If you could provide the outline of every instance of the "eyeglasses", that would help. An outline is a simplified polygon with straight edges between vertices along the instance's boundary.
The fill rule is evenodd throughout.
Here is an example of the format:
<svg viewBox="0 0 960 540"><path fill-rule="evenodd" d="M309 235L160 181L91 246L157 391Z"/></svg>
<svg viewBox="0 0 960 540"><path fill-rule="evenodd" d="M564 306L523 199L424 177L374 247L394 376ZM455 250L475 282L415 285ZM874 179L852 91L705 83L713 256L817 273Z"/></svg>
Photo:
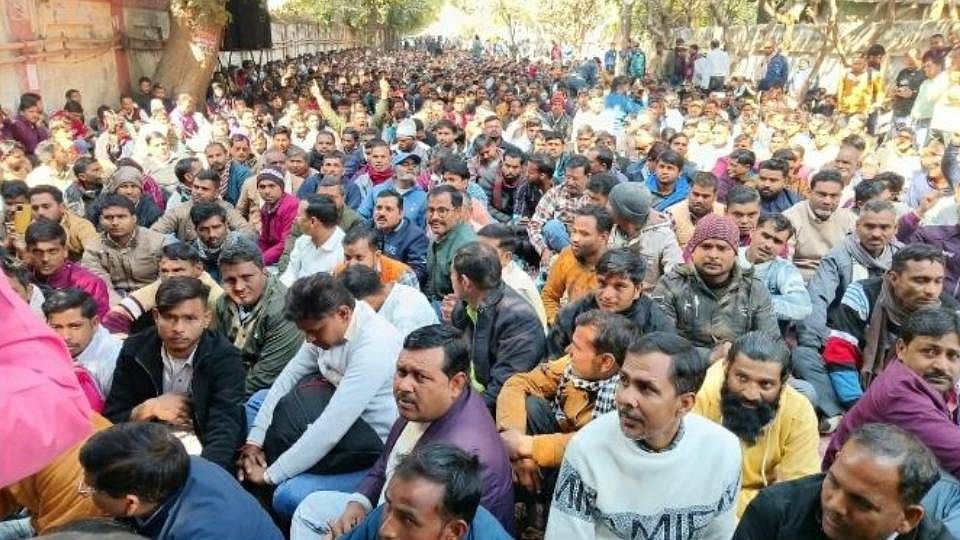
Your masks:
<svg viewBox="0 0 960 540"><path fill-rule="evenodd" d="M82 477L78 484L77 489L77 493L84 497L90 497L97 492L97 489L87 485Z"/></svg>

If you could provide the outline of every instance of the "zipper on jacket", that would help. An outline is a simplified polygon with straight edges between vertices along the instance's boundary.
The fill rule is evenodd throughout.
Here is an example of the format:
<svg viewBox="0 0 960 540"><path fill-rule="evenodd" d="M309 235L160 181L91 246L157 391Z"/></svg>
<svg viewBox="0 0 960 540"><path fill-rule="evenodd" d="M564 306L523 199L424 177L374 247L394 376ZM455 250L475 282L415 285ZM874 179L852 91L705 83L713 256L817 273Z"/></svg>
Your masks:
<svg viewBox="0 0 960 540"><path fill-rule="evenodd" d="M162 395L162 389L158 387L156 381L153 379L152 374L148 368L143 363L138 354L133 358L137 363L147 374L150 379L153 386L155 392L157 396Z"/></svg>

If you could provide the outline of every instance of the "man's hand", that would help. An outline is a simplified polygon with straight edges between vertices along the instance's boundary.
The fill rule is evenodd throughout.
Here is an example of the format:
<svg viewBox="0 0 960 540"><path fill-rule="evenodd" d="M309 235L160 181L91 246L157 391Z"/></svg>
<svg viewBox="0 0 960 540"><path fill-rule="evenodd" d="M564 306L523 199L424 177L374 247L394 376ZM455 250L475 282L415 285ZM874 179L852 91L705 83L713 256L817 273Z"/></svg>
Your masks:
<svg viewBox="0 0 960 540"><path fill-rule="evenodd" d="M267 463L265 454L262 448L254 444L248 443L241 448L241 453L236 463L238 481L242 482L248 480L252 483L260 485L264 484L263 473L267 467Z"/></svg>
<svg viewBox="0 0 960 540"><path fill-rule="evenodd" d="M460 298L455 294L447 294L443 299L441 303L441 316L444 322L450 323L452 319L452 314L456 306L460 302Z"/></svg>
<svg viewBox="0 0 960 540"><path fill-rule="evenodd" d="M529 458L512 461L514 481L530 492L536 494L540 494L540 485L542 478L542 474L539 467L535 461Z"/></svg>
<svg viewBox="0 0 960 540"><path fill-rule="evenodd" d="M524 434L513 428L500 432L500 436L509 457L513 461L525 458L531 458L533 454L533 437Z"/></svg>
<svg viewBox="0 0 960 540"><path fill-rule="evenodd" d="M319 85L317 79L313 79L310 85L309 90L311 95L320 103L323 99Z"/></svg>
<svg viewBox="0 0 960 540"><path fill-rule="evenodd" d="M148 400L133 410L131 418L135 421L144 421L157 420L180 427L192 429L192 413L190 400L184 394L167 393Z"/></svg>
<svg viewBox="0 0 960 540"><path fill-rule="evenodd" d="M709 359L710 364L712 364L723 359L727 356L732 345L732 342L728 341L724 341L716 345L711 352Z"/></svg>
<svg viewBox="0 0 960 540"><path fill-rule="evenodd" d="M363 520L367 513L366 509L360 504L356 502L350 502L344 511L338 519L329 523L330 531L328 537L334 539L344 535L352 530Z"/></svg>
<svg viewBox="0 0 960 540"><path fill-rule="evenodd" d="M389 97L390 89L390 85L388 81L385 76L380 78L379 82L380 100L387 100Z"/></svg>

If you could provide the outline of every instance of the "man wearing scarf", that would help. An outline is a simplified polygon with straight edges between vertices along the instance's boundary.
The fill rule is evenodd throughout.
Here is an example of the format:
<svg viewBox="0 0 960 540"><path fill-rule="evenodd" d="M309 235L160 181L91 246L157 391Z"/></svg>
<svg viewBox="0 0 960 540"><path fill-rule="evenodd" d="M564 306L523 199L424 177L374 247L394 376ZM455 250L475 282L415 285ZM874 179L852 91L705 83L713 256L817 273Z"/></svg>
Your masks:
<svg viewBox="0 0 960 540"><path fill-rule="evenodd" d="M520 485L533 494L552 494L552 486L540 487L554 479L563 457L565 447L577 431L593 419L615 408L614 398L619 380L619 371L632 336L638 331L634 323L622 315L593 309L578 316L571 344L566 349L566 355L552 362L541 364L532 371L515 374L506 381L497 398L497 424ZM541 469L552 470L545 477L541 478Z"/></svg>
<svg viewBox="0 0 960 540"><path fill-rule="evenodd" d="M816 389L818 400L817 406L826 418L837 418L844 410L838 402L820 353L827 338L827 314L840 306L841 300L849 286L856 281L871 278L880 278L890 270L894 254L902 248L902 244L894 237L896 230L896 210L889 201L871 201L864 205L857 220L855 230L846 236L840 245L831 250L822 260L808 287L812 308L812 314L797 325L798 345L793 354L794 369L797 376L807 381Z"/></svg>
<svg viewBox="0 0 960 540"><path fill-rule="evenodd" d="M943 281L945 270L945 257L940 249L924 244L910 244L893 256L890 270L882 277L857 281L848 288L838 307L829 313L830 326L823 353L823 360L840 404L848 409L856 403L874 378L881 373L895 354L894 345L903 323L910 314L922 308L943 306L952 309L959 309L960 305L948 295L943 294Z"/></svg>

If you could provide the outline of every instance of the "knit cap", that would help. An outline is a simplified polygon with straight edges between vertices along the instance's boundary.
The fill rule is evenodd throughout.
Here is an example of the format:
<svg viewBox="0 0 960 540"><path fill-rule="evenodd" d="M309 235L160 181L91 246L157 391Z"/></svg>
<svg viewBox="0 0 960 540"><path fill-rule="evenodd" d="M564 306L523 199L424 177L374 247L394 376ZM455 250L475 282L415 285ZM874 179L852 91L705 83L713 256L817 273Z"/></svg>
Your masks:
<svg viewBox="0 0 960 540"><path fill-rule="evenodd" d="M731 217L712 214L708 214L700 219L697 223L692 236L688 242L686 248L687 252L692 253L701 242L711 239L726 241L735 251L739 248L739 229L735 221Z"/></svg>
<svg viewBox="0 0 960 540"><path fill-rule="evenodd" d="M285 182L284 175L279 171L273 168L265 167L257 174L257 185L259 186L261 182L268 181L276 183L278 185L283 189L285 186Z"/></svg>
<svg viewBox="0 0 960 540"><path fill-rule="evenodd" d="M608 196L608 202L614 214L618 217L637 224L643 224L647 221L653 201L652 195L648 188L641 183L631 182L623 182L613 187Z"/></svg>
<svg viewBox="0 0 960 540"><path fill-rule="evenodd" d="M405 119L398 124L396 131L396 138L407 137L415 137L417 132L416 124L413 120L408 118L409 119Z"/></svg>
<svg viewBox="0 0 960 540"><path fill-rule="evenodd" d="M143 188L143 173L135 167L126 165L118 168L109 178L104 184L104 191L107 193L115 193L122 184L130 182L135 183L138 187Z"/></svg>

